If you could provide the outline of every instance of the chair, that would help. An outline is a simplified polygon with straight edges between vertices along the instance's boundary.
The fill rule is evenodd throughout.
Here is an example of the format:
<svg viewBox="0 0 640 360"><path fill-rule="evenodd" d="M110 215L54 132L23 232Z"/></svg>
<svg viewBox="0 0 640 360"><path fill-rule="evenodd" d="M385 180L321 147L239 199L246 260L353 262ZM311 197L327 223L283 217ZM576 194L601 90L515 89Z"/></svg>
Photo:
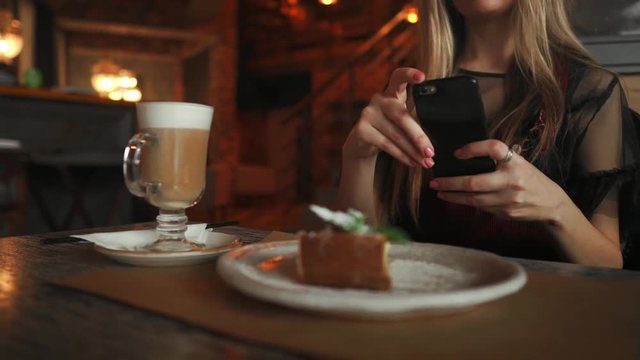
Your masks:
<svg viewBox="0 0 640 360"><path fill-rule="evenodd" d="M57 185L55 197L52 198L51 189L47 192L42 190L43 182L32 178L29 187L34 203L51 231L68 230L72 228L102 226L118 223L115 218L122 215L123 200L127 194L123 183L120 179L103 184L106 180L100 177L106 171L121 176L122 157L120 153L94 152L63 152L51 154L33 154L29 157L32 169L47 169L51 171L51 177L48 181L54 179ZM106 199L101 202L99 207L91 203L90 195L96 195L91 192L99 192ZM56 203L55 198L61 196L71 202L68 204ZM100 180L102 186L97 189L91 187Z"/></svg>

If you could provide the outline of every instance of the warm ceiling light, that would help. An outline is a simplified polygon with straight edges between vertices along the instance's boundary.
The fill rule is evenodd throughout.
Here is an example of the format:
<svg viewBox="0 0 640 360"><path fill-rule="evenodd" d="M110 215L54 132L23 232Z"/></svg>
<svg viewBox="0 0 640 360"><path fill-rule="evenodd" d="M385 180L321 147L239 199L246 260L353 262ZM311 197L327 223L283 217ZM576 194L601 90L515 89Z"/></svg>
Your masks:
<svg viewBox="0 0 640 360"><path fill-rule="evenodd" d="M23 47L23 40L21 32L21 26L19 21L13 18L11 11L0 9L0 62L10 64L15 57L20 53Z"/></svg>
<svg viewBox="0 0 640 360"><path fill-rule="evenodd" d="M141 91L137 88L132 88L134 89L129 89L124 91L122 94L122 98L124 101L131 102L137 102L141 100L142 96Z"/></svg>
<svg viewBox="0 0 640 360"><path fill-rule="evenodd" d="M121 68L110 60L105 59L92 66L92 72L91 83L93 88L102 96L107 96L111 92L118 88L118 74Z"/></svg>
<svg viewBox="0 0 640 360"><path fill-rule="evenodd" d="M293 22L299 24L303 23L308 19L308 14L305 8L299 4L299 0L281 0L280 12L284 15L290 17Z"/></svg>
<svg viewBox="0 0 640 360"><path fill-rule="evenodd" d="M110 100L117 101L121 101L123 98L123 92L120 90L116 90L109 92L108 95L107 95Z"/></svg>
<svg viewBox="0 0 640 360"><path fill-rule="evenodd" d="M132 71L124 69L123 69L118 72L118 76L116 77L116 81L117 87L125 89L131 89L136 87L137 85L137 80L136 76Z"/></svg>
<svg viewBox="0 0 640 360"><path fill-rule="evenodd" d="M338 0L319 0L319 4L320 3L323 5L332 5L337 4Z"/></svg>
<svg viewBox="0 0 640 360"><path fill-rule="evenodd" d="M417 8L414 6L408 6L406 10L406 19L408 23L414 24L418 22L419 21L419 17Z"/></svg>
<svg viewBox="0 0 640 360"><path fill-rule="evenodd" d="M126 101L135 102L140 101L142 95L138 85L138 81L134 72L126 69L121 68L110 60L104 59L93 66L91 81L93 88L102 96L115 101Z"/></svg>

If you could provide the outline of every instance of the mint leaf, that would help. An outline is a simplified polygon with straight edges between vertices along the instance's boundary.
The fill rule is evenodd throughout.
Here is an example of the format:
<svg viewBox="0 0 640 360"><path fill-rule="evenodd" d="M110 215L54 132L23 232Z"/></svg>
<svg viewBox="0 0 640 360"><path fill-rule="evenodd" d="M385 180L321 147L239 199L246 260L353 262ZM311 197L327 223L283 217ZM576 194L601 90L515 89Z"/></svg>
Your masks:
<svg viewBox="0 0 640 360"><path fill-rule="evenodd" d="M388 226L382 226L375 228L370 232L376 233L383 234L387 239L390 243L400 244L405 243L410 243L410 238L406 232L400 228Z"/></svg>
<svg viewBox="0 0 640 360"><path fill-rule="evenodd" d="M368 233L378 233L384 235L390 243L406 243L410 242L410 238L406 232L399 228L390 226L383 226L372 229L366 222L366 215L359 211L352 209L347 210L347 212L337 211L333 211L329 209L315 205L310 205L309 209L320 218L325 221L344 231L363 234Z"/></svg>

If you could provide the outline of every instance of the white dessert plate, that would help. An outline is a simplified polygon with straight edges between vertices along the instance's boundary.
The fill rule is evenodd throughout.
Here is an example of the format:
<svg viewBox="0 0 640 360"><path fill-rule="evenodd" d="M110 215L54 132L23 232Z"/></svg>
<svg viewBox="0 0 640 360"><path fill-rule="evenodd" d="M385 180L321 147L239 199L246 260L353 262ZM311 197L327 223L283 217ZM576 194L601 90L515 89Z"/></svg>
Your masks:
<svg viewBox="0 0 640 360"><path fill-rule="evenodd" d="M184 266L197 264L207 262L228 251L242 246L242 243L237 236L220 233L213 233L205 242L201 247L195 247L190 251L180 251L172 252L162 251L141 250L109 249L95 244L95 249L99 252L119 262L137 266L155 267Z"/></svg>
<svg viewBox="0 0 640 360"><path fill-rule="evenodd" d="M294 308L344 317L376 319L392 319L427 313L444 313L463 309L500 298L518 291L523 287L527 280L526 272L519 264L488 252L444 245L420 243L390 246L388 256L389 271L392 278L392 289L385 291L334 288L304 284L298 281L296 272L297 240L249 245L232 251L219 258L217 266L220 276L231 286L248 295L264 300Z"/></svg>

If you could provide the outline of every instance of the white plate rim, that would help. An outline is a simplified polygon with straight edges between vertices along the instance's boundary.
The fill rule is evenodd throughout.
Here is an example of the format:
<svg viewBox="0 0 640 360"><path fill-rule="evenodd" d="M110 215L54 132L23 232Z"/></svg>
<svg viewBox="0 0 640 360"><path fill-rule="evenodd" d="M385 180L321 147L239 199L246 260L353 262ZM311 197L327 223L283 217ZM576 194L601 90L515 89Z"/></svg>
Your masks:
<svg viewBox="0 0 640 360"><path fill-rule="evenodd" d="M278 288L255 279L238 269L237 259L245 253L277 248L297 248L298 240L251 244L229 252L218 259L217 270L222 279L231 286L248 295L285 306L311 311L350 317L367 318L397 318L419 313L434 312L439 313L459 310L498 299L516 292L522 288L527 281L526 272L522 266L510 260L485 251L439 244L421 243L411 243L410 246L422 246L445 247L453 251L462 251L486 258L507 267L512 273L508 279L498 283L460 290L439 293L411 294L402 295L376 291L348 289L350 295L362 293L363 299L366 295L366 301L356 306L336 303L333 293L342 290L297 283L298 290ZM302 296L297 296L310 289L315 289L316 298L312 299ZM328 296L323 299L323 291L327 291ZM473 292L473 296L460 296ZM332 301L318 301L318 296L322 300ZM292 296L282 296L287 294Z"/></svg>

